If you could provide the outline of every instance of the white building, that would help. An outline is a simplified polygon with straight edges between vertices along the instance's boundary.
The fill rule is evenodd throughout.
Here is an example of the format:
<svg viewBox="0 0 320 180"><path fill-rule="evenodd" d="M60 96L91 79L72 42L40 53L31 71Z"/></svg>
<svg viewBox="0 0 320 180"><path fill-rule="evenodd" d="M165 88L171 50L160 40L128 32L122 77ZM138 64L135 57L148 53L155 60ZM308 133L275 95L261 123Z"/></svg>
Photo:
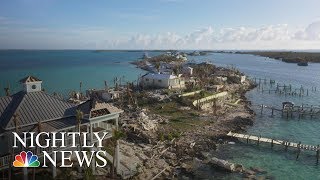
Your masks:
<svg viewBox="0 0 320 180"><path fill-rule="evenodd" d="M141 77L140 81L140 85L145 88L166 88L170 89L179 88L184 88L185 86L185 81L180 76L177 76L169 74L160 74L148 73Z"/></svg>

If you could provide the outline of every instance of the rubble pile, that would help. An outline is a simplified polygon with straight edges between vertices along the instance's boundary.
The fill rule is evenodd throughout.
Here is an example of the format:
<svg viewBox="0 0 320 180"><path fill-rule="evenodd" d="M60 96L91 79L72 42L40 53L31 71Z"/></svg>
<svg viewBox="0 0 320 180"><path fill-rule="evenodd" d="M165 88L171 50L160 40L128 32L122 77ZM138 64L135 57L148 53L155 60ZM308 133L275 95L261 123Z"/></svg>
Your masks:
<svg viewBox="0 0 320 180"><path fill-rule="evenodd" d="M145 109L140 109L142 110L130 111L124 112L121 118L122 120L123 125L122 126L125 130L130 139L136 141L134 140L141 142L149 143L153 142L156 138L157 134L156 132L159 124L163 124L168 122L169 121L165 118L159 115L153 114L148 114L147 110Z"/></svg>
<svg viewBox="0 0 320 180"><path fill-rule="evenodd" d="M160 155L164 155L166 151L167 153L167 148L161 143L157 145L145 144L140 144L130 143L125 141L121 141L120 145L121 159L121 163L129 169L132 173L132 175L135 175L134 179L151 179L155 177L155 176L160 177L170 177L171 173L171 165Z"/></svg>
<svg viewBox="0 0 320 180"><path fill-rule="evenodd" d="M148 97L155 99L160 102L163 101L171 101L170 97L168 97L170 96L166 94L162 91L164 90L157 90L153 91L148 91L147 94Z"/></svg>

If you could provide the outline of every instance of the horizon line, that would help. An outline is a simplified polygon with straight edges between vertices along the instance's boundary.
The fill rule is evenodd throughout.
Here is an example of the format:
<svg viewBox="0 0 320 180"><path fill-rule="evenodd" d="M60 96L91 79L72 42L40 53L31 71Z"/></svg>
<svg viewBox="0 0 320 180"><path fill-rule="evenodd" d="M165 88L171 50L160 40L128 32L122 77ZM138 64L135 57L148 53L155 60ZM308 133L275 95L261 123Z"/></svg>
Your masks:
<svg viewBox="0 0 320 180"><path fill-rule="evenodd" d="M2 49L0 47L0 51L61 51L66 50L64 51L70 50L68 51L74 50L81 51L320 51L320 49L89 49L91 48L85 49L79 49L75 48L75 49L70 48L62 49L40 49L36 48L32 49L16 48Z"/></svg>

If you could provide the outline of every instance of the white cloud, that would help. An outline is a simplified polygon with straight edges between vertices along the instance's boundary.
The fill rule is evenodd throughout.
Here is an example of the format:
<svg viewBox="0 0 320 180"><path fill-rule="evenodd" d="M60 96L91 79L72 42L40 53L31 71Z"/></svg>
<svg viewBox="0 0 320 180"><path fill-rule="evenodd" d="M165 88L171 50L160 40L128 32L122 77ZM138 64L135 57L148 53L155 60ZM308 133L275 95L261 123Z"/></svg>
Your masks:
<svg viewBox="0 0 320 180"><path fill-rule="evenodd" d="M127 41L118 44L118 48L124 47L130 49L136 47L136 49L142 48L143 49L208 49L217 48L221 45L233 43L239 44L240 43L252 44L269 42L274 41L286 41L290 39L290 35L288 29L288 25L284 24L283 25L265 26L267 27L255 28L245 27L231 28L215 29L210 26L205 28L199 29L185 35L180 35L176 33L170 33L170 32L153 36L148 34L139 34L132 37Z"/></svg>
<svg viewBox="0 0 320 180"><path fill-rule="evenodd" d="M307 26L304 30L301 30L295 33L294 38L298 39L299 40L308 40L315 41L320 40L320 21L316 21Z"/></svg>
<svg viewBox="0 0 320 180"><path fill-rule="evenodd" d="M149 34L140 34L131 38L130 41L123 41L118 48L126 47L131 48L130 44L139 49L139 47L146 49L221 49L294 49L320 49L320 21L309 24L303 31L291 28L286 24L270 25L256 28L250 27L236 27L216 29L210 26L202 29L196 30L185 35L180 35L176 33L169 33L153 36Z"/></svg>
<svg viewBox="0 0 320 180"><path fill-rule="evenodd" d="M0 48L28 48L69 49L320 49L320 21L316 21L302 29L295 29L286 24L272 25L257 27L242 27L216 28L210 26L198 29L185 34L174 32L167 32L156 34L147 34L138 33L134 35L123 34L114 31L105 27L83 27L55 28L55 29L43 27L33 28L10 28L10 26L0 26ZM0 22L7 19L0 17Z"/></svg>

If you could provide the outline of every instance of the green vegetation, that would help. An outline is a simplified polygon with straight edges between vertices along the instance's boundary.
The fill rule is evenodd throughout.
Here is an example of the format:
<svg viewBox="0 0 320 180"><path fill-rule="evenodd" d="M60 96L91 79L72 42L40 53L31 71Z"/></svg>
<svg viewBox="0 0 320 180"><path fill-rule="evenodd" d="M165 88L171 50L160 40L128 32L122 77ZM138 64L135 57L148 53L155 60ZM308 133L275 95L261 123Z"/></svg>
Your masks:
<svg viewBox="0 0 320 180"><path fill-rule="evenodd" d="M142 68L143 67L148 63L146 62L148 62L154 65L157 70L159 71L160 67L160 63L170 63L175 62L173 63L180 64L184 62L184 60L183 59L177 58L174 56L169 55L165 54L163 54L161 55L155 56L150 58L144 59L137 61L132 62L132 64L134 64Z"/></svg>
<svg viewBox="0 0 320 180"><path fill-rule="evenodd" d="M180 133L178 132L184 132L188 130L191 130L194 126L198 125L202 125L208 122L200 120L200 115L197 110L192 109L188 110L184 110L180 109L181 105L177 102L168 102L166 103L158 103L154 106L150 106L149 109L152 113L158 114L162 116L166 117L170 120L168 124L164 124L164 128L169 131L166 135L162 134L164 135L159 134L159 139L162 140L170 140L170 139L179 137Z"/></svg>
<svg viewBox="0 0 320 180"><path fill-rule="evenodd" d="M119 140L125 137L126 135L122 130L114 129L113 129L111 141L112 141L114 146L113 147L113 153L115 156L116 152L116 147L119 146ZM111 171L111 176L114 177L116 169L115 166L116 160L115 162L116 158L113 158L113 161Z"/></svg>
<svg viewBox="0 0 320 180"><path fill-rule="evenodd" d="M86 180L95 180L95 176L93 175L92 168L91 167L88 167L84 168L84 175L83 179Z"/></svg>
<svg viewBox="0 0 320 180"><path fill-rule="evenodd" d="M284 51L280 52L272 51L253 51L251 52L238 52L236 53L243 54L249 54L258 55L260 56L272 58L284 61L285 62L291 63L306 62L304 61L311 62L320 63L320 53L306 52L302 52Z"/></svg>
<svg viewBox="0 0 320 180"><path fill-rule="evenodd" d="M161 62L165 63L176 62L183 62L183 60L181 59L179 59L173 56L165 55L167 54L161 54L163 55L156 56L148 59L147 61L154 64L157 63Z"/></svg>

